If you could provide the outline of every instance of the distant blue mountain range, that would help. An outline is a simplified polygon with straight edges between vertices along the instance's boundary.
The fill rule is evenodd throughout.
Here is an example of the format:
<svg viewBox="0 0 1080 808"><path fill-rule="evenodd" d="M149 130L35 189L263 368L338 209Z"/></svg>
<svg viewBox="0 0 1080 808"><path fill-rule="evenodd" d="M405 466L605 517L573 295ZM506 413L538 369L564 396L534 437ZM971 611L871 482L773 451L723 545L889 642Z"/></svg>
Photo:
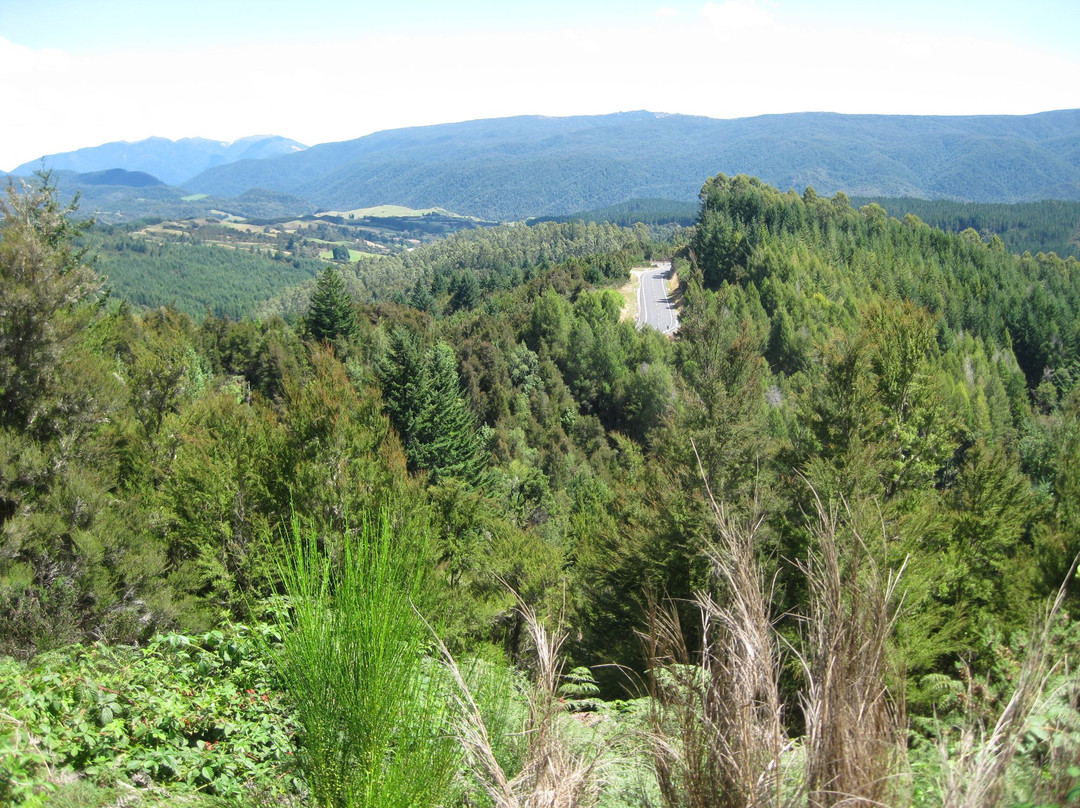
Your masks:
<svg viewBox="0 0 1080 808"><path fill-rule="evenodd" d="M193 176L208 169L244 159L262 159L296 153L306 148L303 144L277 135L258 135L230 142L215 141L203 138L185 138L175 141L158 136L135 142L114 142L64 153L44 156L38 160L22 164L12 171L13 175L26 176L43 167L85 174L119 168L134 172L145 172L170 185L179 185Z"/></svg>
<svg viewBox="0 0 1080 808"><path fill-rule="evenodd" d="M229 145L197 139L114 144L46 158L46 164L84 173L116 168L145 172L192 193L226 200L250 192L325 209L345 209L392 203L418 208L438 207L491 220L563 215L640 198L695 200L704 180L717 173L754 175L781 189L813 186L818 193L990 202L1016 202L1049 199L1080 200L1080 109L1021 116L903 116L800 113L727 120L644 112L558 118L523 116L384 131L353 140L305 148L283 138L249 138Z"/></svg>

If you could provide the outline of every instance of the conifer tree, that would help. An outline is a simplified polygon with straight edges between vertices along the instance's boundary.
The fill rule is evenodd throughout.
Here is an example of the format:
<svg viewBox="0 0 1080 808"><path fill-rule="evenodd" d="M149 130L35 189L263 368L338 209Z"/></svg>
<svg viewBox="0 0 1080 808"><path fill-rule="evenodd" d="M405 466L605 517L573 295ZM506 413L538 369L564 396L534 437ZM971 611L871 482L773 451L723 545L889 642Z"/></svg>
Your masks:
<svg viewBox="0 0 1080 808"><path fill-rule="evenodd" d="M481 482L486 463L482 445L482 437L475 417L462 394L456 359L452 347L440 342L429 350L426 357L427 373L427 384L421 392L421 399L414 430L410 459L417 467L430 470L434 478L455 477L476 485Z"/></svg>
<svg viewBox="0 0 1080 808"><path fill-rule="evenodd" d="M42 174L37 183L20 188L9 182L5 199L0 200L0 426L18 429L33 427L39 430L48 427L51 405L63 383L63 358L70 350L74 339L86 328L86 319L77 316L76 306L95 292L101 283L85 260L85 250L76 247L73 240L86 225L74 223L67 215L76 209L76 202L66 207L59 203L50 174Z"/></svg>
<svg viewBox="0 0 1080 808"><path fill-rule="evenodd" d="M378 374L382 386L387 415L400 436L405 449L409 452L418 416L422 392L427 384L427 371L420 339L415 333L399 325L389 331L387 351L378 361Z"/></svg>
<svg viewBox="0 0 1080 808"><path fill-rule="evenodd" d="M464 271L455 277L450 286L451 297L450 304L451 311L466 310L471 310L479 304L482 294L481 288L475 274L470 271Z"/></svg>
<svg viewBox="0 0 1080 808"><path fill-rule="evenodd" d="M463 393L455 355L451 346L441 342L421 353L419 338L404 328L396 328L389 334L389 350L378 368L388 415L401 436L410 471L428 470L434 482L443 477L454 477L475 485L482 483L486 464L482 433Z"/></svg>
<svg viewBox="0 0 1080 808"><path fill-rule="evenodd" d="M327 267L320 278L313 293L305 323L306 330L311 339L321 342L330 342L340 339L348 341L355 337L357 329L356 316L353 301L340 274L333 267Z"/></svg>

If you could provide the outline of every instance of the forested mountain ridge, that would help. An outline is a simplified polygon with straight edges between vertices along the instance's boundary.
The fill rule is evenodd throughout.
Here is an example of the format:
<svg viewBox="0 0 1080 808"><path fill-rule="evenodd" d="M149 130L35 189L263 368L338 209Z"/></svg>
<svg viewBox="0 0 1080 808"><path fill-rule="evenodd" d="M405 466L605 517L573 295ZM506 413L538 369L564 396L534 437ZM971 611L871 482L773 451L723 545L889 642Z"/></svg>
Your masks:
<svg viewBox="0 0 1080 808"><path fill-rule="evenodd" d="M62 173L66 192L83 189L85 208L108 222L148 216L204 215L211 203L251 194L274 196L296 210L277 209L284 215L324 208L346 209L393 203L418 208L438 207L497 221L564 215L647 197L692 201L705 178L718 172L758 175L776 187L873 197L911 197L1000 203L1080 198L1080 110L1065 110L1025 116L902 116L802 113L727 120L640 112L560 118L533 116L472 121L380 132L353 140L306 148L280 137L248 138L229 145L193 137L175 142L159 138L133 143L114 143L47 158L46 165ZM170 185L139 196L125 181L109 187L67 172L93 173L117 168L149 173ZM42 163L21 165L14 173L28 175Z"/></svg>
<svg viewBox="0 0 1080 808"><path fill-rule="evenodd" d="M618 203L636 197L693 200L705 178L718 172L752 174L780 188L812 186L820 192L1006 202L1052 198L1080 199L1080 109L1021 116L895 116L800 113L728 120L639 112L563 118L523 117L474 121L381 132L350 141L315 146L301 153L259 161L243 161L211 169L183 184L193 191L229 196L257 187L295 194L323 207L344 207L391 202L417 207L438 206L463 213L501 220L561 214Z"/></svg>

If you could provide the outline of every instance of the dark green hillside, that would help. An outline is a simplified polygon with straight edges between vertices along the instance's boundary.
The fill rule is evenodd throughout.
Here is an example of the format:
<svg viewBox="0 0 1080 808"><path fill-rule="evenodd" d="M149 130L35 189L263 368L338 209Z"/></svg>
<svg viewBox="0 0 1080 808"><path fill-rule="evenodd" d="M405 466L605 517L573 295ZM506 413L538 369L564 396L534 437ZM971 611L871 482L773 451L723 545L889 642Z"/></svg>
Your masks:
<svg viewBox="0 0 1080 808"><path fill-rule="evenodd" d="M898 221L874 203L855 211L841 194L831 199L812 194L782 194L744 177L720 177L707 183L703 198L703 218L692 246L705 267L704 279L710 284L729 282L752 286L760 293L762 306L771 318L780 307L808 305L819 295L832 313L820 325L846 319L858 307L855 301L869 297L902 298L922 306L935 316L944 345L961 335L975 335L1000 348L1011 347L1032 386L1070 368L1080 358L1077 325L1080 312L1080 288L1075 259L1064 260L1054 254L1019 257L1007 251L999 238L984 243L974 230L948 235L911 216ZM799 266L808 241L818 256L811 275L786 277L774 270Z"/></svg>
<svg viewBox="0 0 1080 808"><path fill-rule="evenodd" d="M608 223L574 221L565 223L545 222L527 226L519 223L465 230L407 252L386 256L365 256L342 270L352 294L365 303L396 301L433 314L494 305L493 294L510 290L530 281L536 283L556 265L570 264L591 281L624 279L633 259L649 252L647 231L642 228L624 228ZM309 281L301 288L288 290L258 309L262 315L294 316L305 310L315 282Z"/></svg>
<svg viewBox="0 0 1080 808"><path fill-rule="evenodd" d="M535 221L558 221L565 222L577 220L601 222L607 222L626 227L639 222L648 225L676 225L687 227L692 225L696 222L700 209L699 203L664 199L633 199L598 209L578 212L562 216L538 217Z"/></svg>
<svg viewBox="0 0 1080 808"><path fill-rule="evenodd" d="M207 313L235 318L252 315L260 304L287 289L313 278L325 264L313 258L296 259L281 257L275 260L269 250L256 253L240 249L177 241L158 243L122 236L91 240L98 258L96 267L106 279L111 294L138 307L153 308L171 306L195 319L200 319Z"/></svg>
<svg viewBox="0 0 1080 808"><path fill-rule="evenodd" d="M983 235L998 235L1010 250L1017 253L1055 252L1062 257L1071 256L1080 257L1080 203L1065 201L1047 201L1007 205L986 203L962 203L940 200L877 198L859 198L854 202L859 206L873 202L881 205L891 216L902 219L909 212L931 226L957 233L970 228Z"/></svg>
<svg viewBox="0 0 1080 808"><path fill-rule="evenodd" d="M258 188L249 189L235 198L223 198L191 193L164 184L148 174L117 169L110 169L105 171L81 174L61 170L50 174L63 200L69 201L79 194L80 206L74 215L80 219L91 218L100 223L117 224L149 218L191 219L196 217L231 215L246 218L282 218L306 215L315 212L315 206L298 197Z"/></svg>
<svg viewBox="0 0 1080 808"><path fill-rule="evenodd" d="M81 184L90 185L123 186L138 188L165 184L160 180L149 174L139 171L129 171L122 169L109 169L102 171L80 174L77 181Z"/></svg>
<svg viewBox="0 0 1080 808"><path fill-rule="evenodd" d="M1006 202L1072 197L1080 183L1080 111L1070 110L1026 116L883 116L806 113L726 120L637 112L603 116L560 118L523 117L477 121L381 132L351 141L317 146L294 155L217 167L187 181L185 187L208 194L235 195L255 186L298 195L320 206L338 208L390 203L420 207L439 206L464 213L500 220L571 213L645 196L692 201L705 178L719 171L752 173L781 188L814 186L819 192Z"/></svg>
<svg viewBox="0 0 1080 808"><path fill-rule="evenodd" d="M312 206L299 197L270 191L260 188L250 189L235 197L225 199L221 198L208 197L200 201L204 208L213 211L218 211L234 216L246 219L271 219L301 216L312 212Z"/></svg>

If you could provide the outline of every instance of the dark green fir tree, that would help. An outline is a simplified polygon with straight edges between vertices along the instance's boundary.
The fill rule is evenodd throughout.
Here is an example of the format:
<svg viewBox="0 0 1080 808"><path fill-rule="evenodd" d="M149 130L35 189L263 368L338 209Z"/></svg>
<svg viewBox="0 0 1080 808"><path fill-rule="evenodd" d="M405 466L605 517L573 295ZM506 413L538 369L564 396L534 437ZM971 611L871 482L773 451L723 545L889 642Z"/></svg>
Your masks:
<svg viewBox="0 0 1080 808"><path fill-rule="evenodd" d="M353 301L340 274L333 267L327 267L320 278L313 293L305 322L305 330L311 339L322 342L330 342L340 339L348 341L355 337L357 330L356 314Z"/></svg>

